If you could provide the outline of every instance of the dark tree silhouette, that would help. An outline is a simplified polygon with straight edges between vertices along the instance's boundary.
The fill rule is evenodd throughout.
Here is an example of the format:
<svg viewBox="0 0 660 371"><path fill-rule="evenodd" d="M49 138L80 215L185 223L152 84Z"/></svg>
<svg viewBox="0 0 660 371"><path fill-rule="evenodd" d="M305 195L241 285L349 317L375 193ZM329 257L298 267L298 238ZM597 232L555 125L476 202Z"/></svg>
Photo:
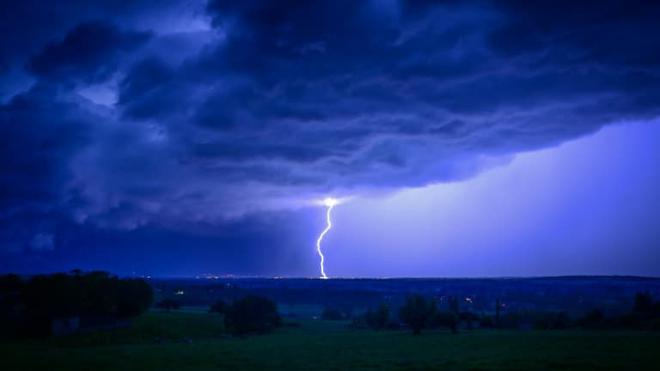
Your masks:
<svg viewBox="0 0 660 371"><path fill-rule="evenodd" d="M19 276L15 274L9 274L5 275L0 275L0 293L5 294L19 291L22 285L22 282Z"/></svg>
<svg viewBox="0 0 660 371"><path fill-rule="evenodd" d="M139 315L147 310L153 301L153 291L150 285L145 281L141 279L127 279L119 281L117 295L117 317L124 318L134 317Z"/></svg>
<svg viewBox="0 0 660 371"><path fill-rule="evenodd" d="M76 318L97 318L101 317L111 320L121 318L128 318L137 316L147 310L151 303L153 293L152 289L145 281L138 279L122 279L105 272L91 272L87 273L77 270L69 274L61 273L46 275L37 275L23 282L14 278L3 278L0 282L0 290L5 291L4 286L12 293L0 296L12 299L12 314L22 326L22 332L33 335L45 335L49 333L52 321L56 319Z"/></svg>
<svg viewBox="0 0 660 371"><path fill-rule="evenodd" d="M652 297L649 292L641 292L636 294L634 302L633 311L636 315L643 317L647 317L653 314L654 309L654 305Z"/></svg>
<svg viewBox="0 0 660 371"><path fill-rule="evenodd" d="M243 335L253 333L266 333L271 331L280 325L280 317L275 303L269 299L257 296L247 296L235 302L229 307L225 315L225 325L229 332L235 335Z"/></svg>
<svg viewBox="0 0 660 371"><path fill-rule="evenodd" d="M422 329L426 328L437 311L435 302L420 295L414 295L408 297L405 304L400 309L400 319L409 326L415 335L420 334Z"/></svg>
<svg viewBox="0 0 660 371"><path fill-rule="evenodd" d="M0 277L0 334L6 333L10 334L16 332L17 321L20 317L20 311L21 307L20 294L23 284L19 276L15 275L4 275Z"/></svg>

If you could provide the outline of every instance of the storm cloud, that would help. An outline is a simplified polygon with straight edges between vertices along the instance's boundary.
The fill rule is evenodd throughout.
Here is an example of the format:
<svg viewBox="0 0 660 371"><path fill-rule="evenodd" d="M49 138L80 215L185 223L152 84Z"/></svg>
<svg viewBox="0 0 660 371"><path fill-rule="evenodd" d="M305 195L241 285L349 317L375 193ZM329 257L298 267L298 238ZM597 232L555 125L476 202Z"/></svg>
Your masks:
<svg viewBox="0 0 660 371"><path fill-rule="evenodd" d="M0 179L0 219L25 220L26 231L18 233L11 223L3 223L2 240L48 251L58 240L56 226L63 221L90 228L133 230L141 228L194 231L212 229L255 214L301 208L326 195L362 195L466 179L520 152L553 146L590 133L612 123L654 119L660 112L660 5L647 2L501 1L262 1L157 2L125 1L119 7L101 2L67 2L65 7L49 2L2 2L0 57L4 100L0 108Z"/></svg>

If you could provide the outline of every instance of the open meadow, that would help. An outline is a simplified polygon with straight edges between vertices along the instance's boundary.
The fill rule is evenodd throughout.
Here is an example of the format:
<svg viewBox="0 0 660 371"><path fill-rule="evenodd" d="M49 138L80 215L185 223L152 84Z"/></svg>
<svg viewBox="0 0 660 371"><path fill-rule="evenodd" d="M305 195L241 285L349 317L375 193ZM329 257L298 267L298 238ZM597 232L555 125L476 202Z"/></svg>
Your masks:
<svg viewBox="0 0 660 371"><path fill-rule="evenodd" d="M150 312L136 319L131 327L52 338L3 341L0 345L0 370L219 370L270 370L275 369L298 370L345 370L349 369L380 370L424 370L433 369L456 370L567 370L576 369L627 370L656 370L660 364L660 332L539 331L511 331L481 330L463 331L455 335L447 331L427 331L416 337L408 331L379 331L350 329L345 321L301 320L289 323L271 334L245 337L233 337L224 333L221 315L181 311L172 313Z"/></svg>

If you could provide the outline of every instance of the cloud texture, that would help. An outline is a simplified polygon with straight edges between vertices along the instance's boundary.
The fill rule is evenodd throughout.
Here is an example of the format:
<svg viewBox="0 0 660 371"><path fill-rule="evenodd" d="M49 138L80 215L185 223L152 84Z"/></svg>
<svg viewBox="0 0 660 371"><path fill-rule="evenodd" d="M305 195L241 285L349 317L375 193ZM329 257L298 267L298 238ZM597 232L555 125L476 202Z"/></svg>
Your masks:
<svg viewBox="0 0 660 371"><path fill-rule="evenodd" d="M660 104L660 5L639 1L537 1L260 1L158 2L144 1L111 2L2 2L0 56L4 101L0 107L0 220L0 238L9 246L49 250L58 241L57 226L64 222L91 228L130 230L149 227L200 232L227 225L233 219L267 211L295 209L326 195L360 195L465 179L515 153L556 145L616 122L657 118Z"/></svg>

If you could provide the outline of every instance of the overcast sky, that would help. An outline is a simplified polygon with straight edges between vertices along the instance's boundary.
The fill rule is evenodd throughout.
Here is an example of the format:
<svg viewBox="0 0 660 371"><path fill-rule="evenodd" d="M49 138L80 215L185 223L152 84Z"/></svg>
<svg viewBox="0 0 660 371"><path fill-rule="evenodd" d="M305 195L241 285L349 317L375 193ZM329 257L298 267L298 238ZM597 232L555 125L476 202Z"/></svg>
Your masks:
<svg viewBox="0 0 660 371"><path fill-rule="evenodd" d="M37 272L77 268L110 270L119 274L188 275L207 273L254 275L317 276L319 267L313 242L324 227L324 211L316 202L327 196L350 198L335 210L336 226L325 239L329 274L337 276L456 276L606 274L660 275L660 127L660 5L644 1L340 1L4 1L0 1L0 226L0 271Z"/></svg>

